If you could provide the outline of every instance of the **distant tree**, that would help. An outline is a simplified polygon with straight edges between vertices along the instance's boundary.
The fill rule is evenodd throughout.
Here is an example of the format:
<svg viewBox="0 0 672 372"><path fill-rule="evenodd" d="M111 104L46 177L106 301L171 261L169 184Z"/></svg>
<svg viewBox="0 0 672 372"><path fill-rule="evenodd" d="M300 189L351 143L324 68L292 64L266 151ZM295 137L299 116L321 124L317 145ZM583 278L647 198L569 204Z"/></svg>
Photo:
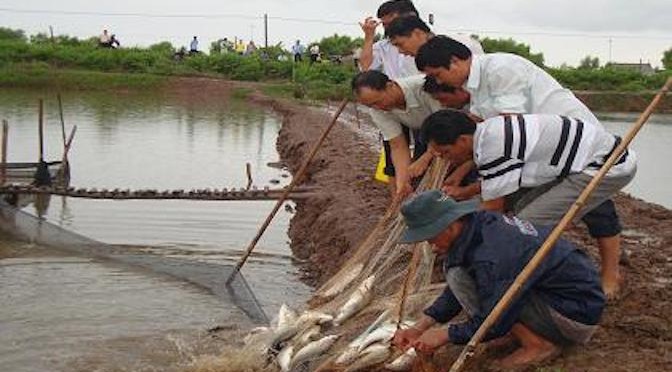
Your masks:
<svg viewBox="0 0 672 372"><path fill-rule="evenodd" d="M485 52L488 53L502 52L515 54L524 57L542 68L544 65L544 57L542 53L532 53L530 50L530 46L526 44L517 42L511 38L507 39L493 39L486 37L480 40Z"/></svg>
<svg viewBox="0 0 672 372"><path fill-rule="evenodd" d="M25 34L23 30L16 30L8 28L2 27L0 27L0 40L6 40L21 41L25 42L27 39Z"/></svg>
<svg viewBox="0 0 672 372"><path fill-rule="evenodd" d="M664 52L662 62L663 65L666 70L672 70L672 48L671 48Z"/></svg>
<svg viewBox="0 0 672 372"><path fill-rule="evenodd" d="M149 50L166 54L171 55L176 52L176 50L173 45L169 42L168 41L164 41L164 42L157 43L149 46Z"/></svg>
<svg viewBox="0 0 672 372"><path fill-rule="evenodd" d="M347 55L351 54L353 49L360 45L362 45L363 41L361 38L352 38L345 35L341 35L336 34L322 39L318 42L320 49L320 51L326 55Z"/></svg>
<svg viewBox="0 0 672 372"><path fill-rule="evenodd" d="M598 57L592 57L588 55L582 59L579 64L578 68L584 70L594 70L599 68L600 66L600 62Z"/></svg>

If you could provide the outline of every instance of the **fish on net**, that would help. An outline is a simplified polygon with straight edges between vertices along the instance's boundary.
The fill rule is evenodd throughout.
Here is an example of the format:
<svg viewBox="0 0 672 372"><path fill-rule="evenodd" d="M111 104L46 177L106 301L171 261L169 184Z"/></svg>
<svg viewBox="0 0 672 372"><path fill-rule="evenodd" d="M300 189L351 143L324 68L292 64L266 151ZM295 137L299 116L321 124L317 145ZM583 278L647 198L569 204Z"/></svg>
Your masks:
<svg viewBox="0 0 672 372"><path fill-rule="evenodd" d="M394 370L409 369L415 356L414 352L404 353L391 347L391 339L398 326L406 327L412 325L426 305L432 301L443 289L446 284L431 284L436 258L427 242L405 245L397 243L406 225L399 212L399 204L393 204L370 233L336 274L319 287L306 305L304 313L289 316L287 310L281 310L274 325L252 331L245 341L245 346L223 351L222 355L196 362L194 371L231 371L238 370L261 371L332 371L374 370L384 367ZM436 159L431 165L417 188L418 192L440 187L448 166L444 160ZM311 337L304 337L308 329L312 333ZM319 326L319 332L315 332L315 326ZM305 314L320 314L311 317Z"/></svg>

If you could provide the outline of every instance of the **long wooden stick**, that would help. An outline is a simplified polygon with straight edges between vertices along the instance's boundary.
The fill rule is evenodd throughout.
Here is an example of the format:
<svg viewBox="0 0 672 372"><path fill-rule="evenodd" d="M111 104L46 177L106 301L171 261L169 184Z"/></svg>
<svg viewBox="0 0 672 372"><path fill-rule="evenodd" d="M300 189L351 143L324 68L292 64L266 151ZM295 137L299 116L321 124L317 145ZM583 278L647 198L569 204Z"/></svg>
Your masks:
<svg viewBox="0 0 672 372"><path fill-rule="evenodd" d="M462 370L467 360L474 354L476 347L491 327L496 323L534 271L549 253L566 227L573 219L581 209L594 190L612 167L621 156L642 127L646 122L664 95L672 85L672 78L669 78L665 84L630 130L599 171L585 188L577 200L554 229L541 247L520 273L502 297L462 351L458 358L451 367L450 372L457 372Z"/></svg>
<svg viewBox="0 0 672 372"><path fill-rule="evenodd" d="M43 117L44 113L43 104L43 100L39 98L39 110L38 125L39 147L39 160L41 163L44 159L44 126Z"/></svg>
<svg viewBox="0 0 672 372"><path fill-rule="evenodd" d="M57 96L59 112L60 119L62 132L62 135L63 145L65 149L67 143L66 136L66 132L64 118L63 110L62 101L60 93L58 93Z"/></svg>
<svg viewBox="0 0 672 372"><path fill-rule="evenodd" d="M2 159L1 157L2 164L0 172L0 185L4 185L6 181L6 171L7 157L8 135L8 122L5 120L3 120L2 127Z"/></svg>
<svg viewBox="0 0 672 372"><path fill-rule="evenodd" d="M317 142L316 142L308 156L293 178L291 182L284 191L283 194L258 231L256 235L247 248L244 254L238 262L226 281L226 285L230 284L234 277L240 270L255 247L257 243L284 202L293 189L301 180L312 160L338 119L338 118L348 103L348 99L346 97L341 103L338 109L334 115L330 124L325 128Z"/></svg>

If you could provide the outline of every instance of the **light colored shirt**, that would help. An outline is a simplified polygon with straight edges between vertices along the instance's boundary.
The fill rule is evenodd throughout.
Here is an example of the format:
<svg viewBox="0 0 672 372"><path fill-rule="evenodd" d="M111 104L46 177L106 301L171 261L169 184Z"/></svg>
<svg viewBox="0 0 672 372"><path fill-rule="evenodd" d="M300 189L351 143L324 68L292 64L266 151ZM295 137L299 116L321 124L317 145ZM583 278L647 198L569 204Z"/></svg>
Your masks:
<svg viewBox="0 0 672 372"><path fill-rule="evenodd" d="M535 187L555 180L560 177L578 173L594 174L605 162L620 142L620 138L616 137L594 122L557 115L508 115L490 118L477 125L473 139L474 160L481 179L481 196L484 201L495 199L512 193L523 187ZM636 156L632 150L628 150L605 177L616 177L634 173L636 169Z"/></svg>
<svg viewBox="0 0 672 372"><path fill-rule="evenodd" d="M293 54L303 54L304 50L304 46L300 44L294 44L291 49Z"/></svg>
<svg viewBox="0 0 672 372"><path fill-rule="evenodd" d="M597 125L601 125L592 112L570 91L564 88L551 76L545 71L528 60L516 55L504 53L495 53L482 55L473 55L471 65L469 77L464 87L471 95L470 111L481 118L486 119L505 113L556 114L580 119Z"/></svg>
<svg viewBox="0 0 672 372"><path fill-rule="evenodd" d="M381 71L387 75L390 79L395 80L401 78L419 74L420 73L417 69L414 58L412 57L401 54L395 46L390 43L389 39L385 38L373 44L373 60L369 70L376 70Z"/></svg>
<svg viewBox="0 0 672 372"><path fill-rule="evenodd" d="M190 44L190 50L195 51L198 49L198 40L193 38Z"/></svg>
<svg viewBox="0 0 672 372"><path fill-rule="evenodd" d="M425 75L420 74L395 80L405 96L405 109L393 109L389 111L384 111L375 109L371 109L370 114L374 123L381 131L385 140L389 140L402 135L402 125L406 126L412 129L420 129L426 117L432 113L441 109L441 104L424 91L422 87L424 83Z"/></svg>
<svg viewBox="0 0 672 372"><path fill-rule="evenodd" d="M317 54L319 54L319 45L316 44L310 47L310 53L314 55Z"/></svg>
<svg viewBox="0 0 672 372"><path fill-rule="evenodd" d="M109 43L111 40L111 38L109 34L104 33L100 35L99 39L100 43Z"/></svg>

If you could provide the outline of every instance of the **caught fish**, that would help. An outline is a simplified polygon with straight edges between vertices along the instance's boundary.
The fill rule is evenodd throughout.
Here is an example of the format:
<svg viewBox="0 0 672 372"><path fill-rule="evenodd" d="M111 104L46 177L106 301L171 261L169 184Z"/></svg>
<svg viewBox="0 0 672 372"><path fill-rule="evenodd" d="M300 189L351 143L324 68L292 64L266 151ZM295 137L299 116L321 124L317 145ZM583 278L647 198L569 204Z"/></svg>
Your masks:
<svg viewBox="0 0 672 372"><path fill-rule="evenodd" d="M290 325L296 321L298 316L296 312L287 305L283 303L280 308L278 313L276 329L284 328Z"/></svg>
<svg viewBox="0 0 672 372"><path fill-rule="evenodd" d="M314 325L298 335L298 345L304 345L308 343L316 340L320 333L321 327L318 325Z"/></svg>
<svg viewBox="0 0 672 372"><path fill-rule="evenodd" d="M410 348L404 353L398 357L393 361L385 365L385 368L389 370L398 372L407 371L411 369L414 361L417 356L417 354L414 348Z"/></svg>
<svg viewBox="0 0 672 372"><path fill-rule="evenodd" d="M346 320L366 306L371 299L371 289L375 280L375 275L372 275L362 282L359 287L355 290L347 301L342 307L334 320L334 324L337 326L341 324Z"/></svg>
<svg viewBox="0 0 672 372"><path fill-rule="evenodd" d="M295 336L301 329L299 326L298 322L294 322L293 324L285 326L286 327L276 329L269 341L267 346L271 349L275 349L277 350L282 342L287 340Z"/></svg>
<svg viewBox="0 0 672 372"><path fill-rule="evenodd" d="M332 315L316 311L312 311L308 310L301 314L297 320L297 323L300 323L306 325L321 324L319 325L326 324L331 322L335 319Z"/></svg>
<svg viewBox="0 0 672 372"><path fill-rule="evenodd" d="M356 265L341 278L332 286L323 292L322 297L331 297L336 295L343 291L359 274L363 268L363 264L360 263Z"/></svg>
<svg viewBox="0 0 672 372"><path fill-rule="evenodd" d="M388 343L394 335L396 331L396 325L388 323L381 326L370 333L363 339L358 347L358 351L362 351L368 347L368 346L378 342Z"/></svg>
<svg viewBox="0 0 672 372"><path fill-rule="evenodd" d="M339 356L335 361L336 364L341 365L348 365L355 361L359 356L360 352L357 346L348 346Z"/></svg>
<svg viewBox="0 0 672 372"><path fill-rule="evenodd" d="M352 372L371 369L369 367L382 363L389 357L391 353L389 346L390 345L378 343L370 346L362 352L362 356L346 369L345 372Z"/></svg>
<svg viewBox="0 0 672 372"><path fill-rule="evenodd" d="M321 355L327 351L336 341L339 337L339 335L331 335L312 342L308 344L302 348L297 352L292 360L291 365L292 369L302 363L313 359Z"/></svg>
<svg viewBox="0 0 672 372"><path fill-rule="evenodd" d="M277 361L280 367L282 372L286 372L290 371L291 361L293 354L294 349L293 345L288 345L280 351L280 352L277 356Z"/></svg>

